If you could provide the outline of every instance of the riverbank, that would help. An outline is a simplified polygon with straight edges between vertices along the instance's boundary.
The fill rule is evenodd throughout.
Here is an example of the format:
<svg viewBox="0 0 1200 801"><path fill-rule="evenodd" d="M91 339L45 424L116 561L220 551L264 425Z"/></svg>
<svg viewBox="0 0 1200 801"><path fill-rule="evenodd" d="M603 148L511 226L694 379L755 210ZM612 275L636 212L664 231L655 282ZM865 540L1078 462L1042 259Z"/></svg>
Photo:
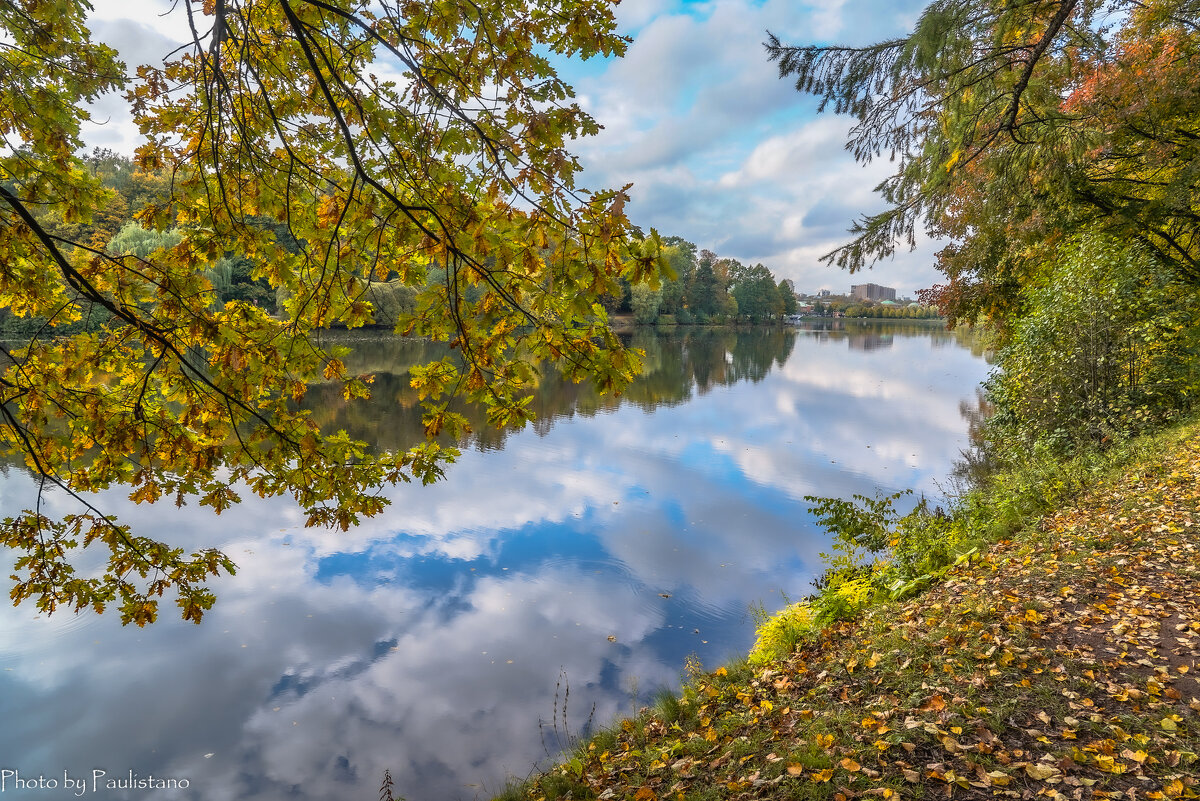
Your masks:
<svg viewBox="0 0 1200 801"><path fill-rule="evenodd" d="M1048 514L1004 524L1009 534L948 570L925 594L913 599L874 606L853 621L836 623L805 639L793 654L752 667L747 660L709 672L693 664L682 697L664 697L653 709L598 734L555 768L501 794L500 799L775 799L934 798L1171 799L1200 797L1200 682L1200 424L1192 423L1139 444L1136 452L1097 475L1089 487Z"/></svg>

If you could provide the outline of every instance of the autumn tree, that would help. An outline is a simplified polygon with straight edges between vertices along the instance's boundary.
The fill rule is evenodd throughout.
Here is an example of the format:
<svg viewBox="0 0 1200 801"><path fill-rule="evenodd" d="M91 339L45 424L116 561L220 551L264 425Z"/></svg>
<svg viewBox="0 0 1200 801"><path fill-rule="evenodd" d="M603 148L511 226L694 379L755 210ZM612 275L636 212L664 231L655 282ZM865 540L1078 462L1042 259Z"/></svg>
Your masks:
<svg viewBox="0 0 1200 801"><path fill-rule="evenodd" d="M898 170L877 188L889 207L854 224L852 240L826 258L853 272L893 253L900 243L913 244L921 226L935 237L954 240L938 257L949 282L940 296L945 313L969 319L980 313L1001 318L1020 309L1019 291L1041 278L1058 232L1092 226L1111 233L1135 237L1192 283L1200 282L1200 242L1194 240L1200 199L1195 149L1200 138L1196 76L1200 71L1200 4L1194 0L937 0L926 7L911 35L865 47L789 46L772 37L766 47L783 75L794 76L798 90L819 96L824 107L856 117L848 146L860 162L886 155L896 160Z"/></svg>
<svg viewBox="0 0 1200 801"><path fill-rule="evenodd" d="M766 47L784 75L795 77L798 89L855 118L848 146L861 162L889 155L898 169L877 188L889 207L854 224L851 241L825 258L853 272L915 240L918 229L946 242L936 262L947 282L921 295L954 322L989 321L1004 346L991 398L997 410L992 433L1026 451L1030 442L1050 438L1059 443L1106 442L1187 409L1195 389L1194 367L1162 358L1164 352L1196 358L1182 332L1195 324L1191 315L1200 280L1200 4L1197 0L936 0L926 7L911 35L861 48L785 45L773 37Z"/></svg>
<svg viewBox="0 0 1200 801"><path fill-rule="evenodd" d="M292 496L311 524L346 528L384 508L383 485L437 479L454 451L433 438L464 433L468 422L447 405L456 397L484 407L490 425L528 420L530 392L543 359L605 391L620 391L637 369L636 359L614 336L595 297L657 278L656 237L639 240L623 213L625 190L589 192L577 186L579 166L565 142L598 130L549 63L549 56L619 55L624 49L607 0L451 0L373 3L366 0L180 0L172 12L186 17L193 40L164 64L139 66L133 79L113 48L91 37L84 3L75 0L16 0L0 4L0 306L13 315L52 321L28 344L0 349L0 449L22 459L44 487L57 487L79 497L80 512L52 520L37 506L4 519L1 538L17 555L11 597L45 610L119 607L123 622L153 622L160 598L172 592L183 618L198 621L214 600L204 580L235 565L218 550L190 552L130 530L95 507L87 493L124 484L135 502L195 502L221 513L246 493ZM339 353L321 346L321 328L365 325L374 315L372 287L389 277L414 290L415 299L395 306L396 330L448 343L454 355L412 369L412 386L425 402L426 442L403 452L376 452L342 432L322 430L298 403L315 377L337 382L346 400L369 396L372 378L348 373ZM104 221L115 196L96 161L80 155L87 102L123 89L145 138L132 168L165 178L165 192L128 211L146 231L178 233L150 253L113 252L98 237L82 234ZM280 317L244 301L220 302L210 273L219 259L242 258L248 279L268 282L283 298ZM94 304L112 315L101 331L66 336L63 329ZM75 571L81 548L106 550L106 567L96 574Z"/></svg>

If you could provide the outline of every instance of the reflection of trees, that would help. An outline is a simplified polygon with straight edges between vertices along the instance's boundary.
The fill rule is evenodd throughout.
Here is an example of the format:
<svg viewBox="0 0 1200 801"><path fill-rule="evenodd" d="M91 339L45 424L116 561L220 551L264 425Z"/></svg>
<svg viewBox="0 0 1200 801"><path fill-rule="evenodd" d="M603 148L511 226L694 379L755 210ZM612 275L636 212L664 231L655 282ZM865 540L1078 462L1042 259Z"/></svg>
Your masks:
<svg viewBox="0 0 1200 801"><path fill-rule="evenodd" d="M959 410L962 417L968 424L969 447L960 451L959 459L953 464L949 478L957 487L957 491L961 493L973 487L980 486L995 466L984 447L984 425L995 409L981 387L977 387L974 401L966 400L960 401Z"/></svg>
<svg viewBox="0 0 1200 801"><path fill-rule="evenodd" d="M805 320L788 327L792 331L803 332L820 340L837 341L845 340L850 348L868 350L892 346L896 339L918 338L928 340L933 348L945 347L953 345L969 349L974 356L990 360L989 339L986 333L980 329L961 325L948 331L941 321L915 320L821 318L810 320Z"/></svg>
<svg viewBox="0 0 1200 801"><path fill-rule="evenodd" d="M702 395L714 386L727 386L743 381L761 381L773 367L784 365L794 346L795 330L775 328L674 330L662 333L642 328L630 335L629 345L644 351L644 370L621 397L599 396L590 384L565 381L555 369L546 367L533 391L534 431L545 436L557 420L596 414L628 402L648 411L688 400L695 389ZM404 449L418 443L422 437L421 411L417 396L409 385L408 368L444 357L446 348L431 343L395 337L361 336L341 338L339 342L352 350L343 360L348 372L375 374L372 400L345 402L336 385L312 384L303 403L324 430L343 430L382 449ZM488 427L480 411L450 404L470 421L472 432L461 445L485 449L501 448L510 431Z"/></svg>
<svg viewBox="0 0 1200 801"><path fill-rule="evenodd" d="M976 446L983 444L983 426L994 411L994 406L988 399L982 387L976 387L974 401L964 400L960 401L959 410L962 418L967 422L969 441Z"/></svg>
<svg viewBox="0 0 1200 801"><path fill-rule="evenodd" d="M672 329L663 332L642 328L629 335L628 344L644 351L644 372L620 397L600 396L590 384L566 381L554 369L546 369L532 392L533 430L545 436L559 420L614 410L627 401L647 411L685 402L695 394L702 396L713 388L763 380L773 368L783 366L792 353L798 332L835 342L870 336L921 337L942 345L957 344L979 355L985 347L983 338L968 331L947 331L940 326L904 325L892 321L827 319L808 321L796 326L737 329L727 328ZM410 386L408 368L444 357L448 352L444 345L383 334L344 332L329 336L328 346L343 345L351 350L343 359L350 374L374 374L371 400L346 401L335 383L310 385L303 403L324 431L346 430L350 435L384 449L405 450L422 441L421 409L416 393ZM461 446L487 450L502 448L512 429L498 430L487 425L479 410L451 404L469 420L472 430ZM963 407L973 433L983 408L981 399L978 407ZM0 472L7 465L24 467L20 457L0 459Z"/></svg>
<svg viewBox="0 0 1200 801"><path fill-rule="evenodd" d="M849 347L853 349L867 351L889 348L893 347L893 338L891 334L883 335L872 333L864 334L852 334L847 337Z"/></svg>
<svg viewBox="0 0 1200 801"><path fill-rule="evenodd" d="M739 334L731 351L732 383L736 381L749 380L756 383L765 378L775 364L782 366L794 348L795 332L784 328L754 329L761 337L749 337L744 333Z"/></svg>

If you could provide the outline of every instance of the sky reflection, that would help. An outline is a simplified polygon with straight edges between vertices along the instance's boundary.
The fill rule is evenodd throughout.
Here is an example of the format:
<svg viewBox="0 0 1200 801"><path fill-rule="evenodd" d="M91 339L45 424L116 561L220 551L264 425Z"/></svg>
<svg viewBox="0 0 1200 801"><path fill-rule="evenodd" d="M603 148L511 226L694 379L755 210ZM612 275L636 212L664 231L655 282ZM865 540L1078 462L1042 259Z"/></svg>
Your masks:
<svg viewBox="0 0 1200 801"><path fill-rule="evenodd" d="M144 630L121 628L115 614L37 617L31 607L0 609L0 755L23 776L135 772L190 779L189 790L91 793L100 798L284 799L375 798L385 767L409 801L490 797L509 775L523 776L557 750L551 718L569 683L568 724L573 734L632 710L657 686L675 686L688 653L712 667L752 642L751 603L781 606L781 594L802 597L827 545L807 515L805 494L843 495L910 488L933 495L967 438L960 406L988 370L982 359L945 332L925 327L870 327L846 332L726 333L654 339L650 374L618 403L599 404L573 388L546 387L541 402L555 423L473 444L437 486L393 488L388 511L345 535L302 528L302 515L285 502L250 499L219 518L197 507L135 506L116 492L101 497L104 507L136 527L186 547L221 546L239 565L238 576L216 583L218 604L199 627L169 618ZM3 509L25 506L33 489L27 477L12 469L0 483ZM365 426L408 414L382 407L348 423Z"/></svg>

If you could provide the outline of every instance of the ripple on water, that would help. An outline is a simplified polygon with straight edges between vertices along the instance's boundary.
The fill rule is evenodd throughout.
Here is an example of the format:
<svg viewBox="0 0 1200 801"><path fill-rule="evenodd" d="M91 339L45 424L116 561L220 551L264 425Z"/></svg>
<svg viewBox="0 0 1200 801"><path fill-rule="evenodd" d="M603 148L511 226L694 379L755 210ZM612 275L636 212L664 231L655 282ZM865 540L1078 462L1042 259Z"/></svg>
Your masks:
<svg viewBox="0 0 1200 801"><path fill-rule="evenodd" d="M51 615L35 613L25 614L19 608L6 613L8 623L0 652L0 664L9 669L9 657L25 657L39 653L54 652L67 640L79 641L87 630L97 628L101 622L101 616L90 610L74 613L68 610L60 610ZM36 626L36 636L23 637L19 631L26 626Z"/></svg>

